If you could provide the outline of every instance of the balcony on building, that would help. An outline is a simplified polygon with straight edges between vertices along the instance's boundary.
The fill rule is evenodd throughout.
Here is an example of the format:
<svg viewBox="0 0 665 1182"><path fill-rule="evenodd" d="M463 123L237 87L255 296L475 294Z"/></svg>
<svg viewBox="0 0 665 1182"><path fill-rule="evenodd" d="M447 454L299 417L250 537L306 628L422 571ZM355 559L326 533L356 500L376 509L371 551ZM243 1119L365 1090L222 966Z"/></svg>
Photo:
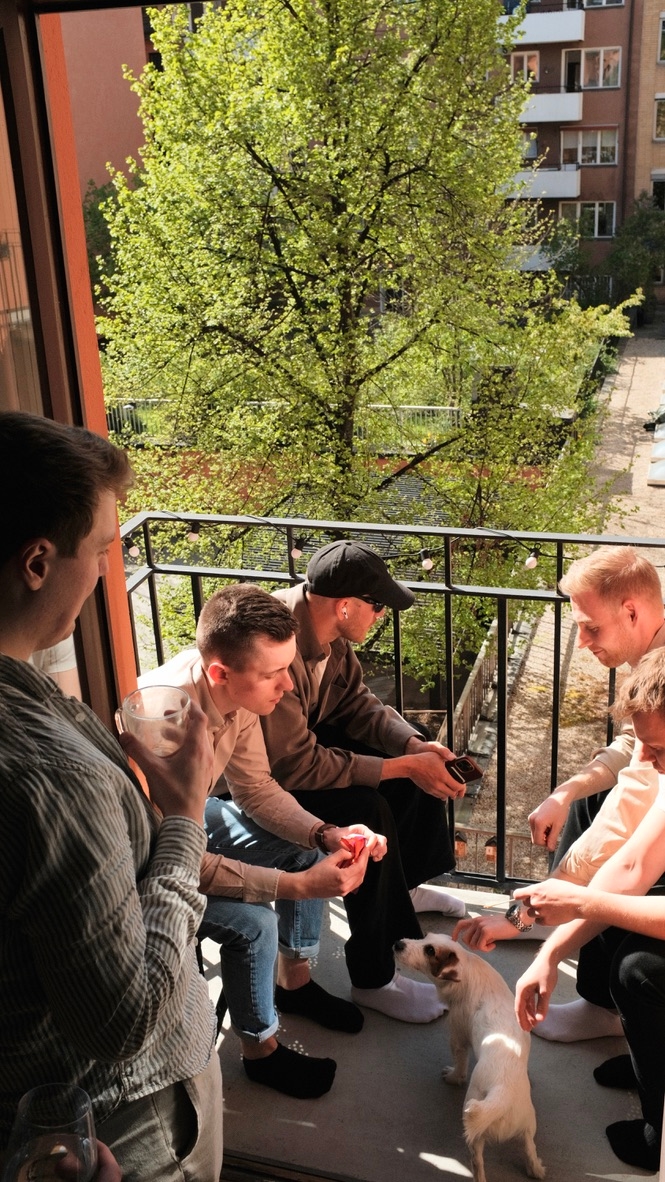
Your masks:
<svg viewBox="0 0 665 1182"><path fill-rule="evenodd" d="M559 86L548 86L538 83L534 83L520 118L520 122L526 124L579 122L582 118L583 106L583 91Z"/></svg>
<svg viewBox="0 0 665 1182"><path fill-rule="evenodd" d="M569 44L583 41L585 32L585 12L581 0L543 0L539 3L534 0L527 5L527 11L515 35L515 45L564 43ZM517 0L503 0L507 17L500 18L503 22L518 9Z"/></svg>
<svg viewBox="0 0 665 1182"><path fill-rule="evenodd" d="M555 199L578 198L581 190L580 179L580 165L575 163L552 167L543 166L521 170L516 174L514 191L509 195L513 198L530 199Z"/></svg>

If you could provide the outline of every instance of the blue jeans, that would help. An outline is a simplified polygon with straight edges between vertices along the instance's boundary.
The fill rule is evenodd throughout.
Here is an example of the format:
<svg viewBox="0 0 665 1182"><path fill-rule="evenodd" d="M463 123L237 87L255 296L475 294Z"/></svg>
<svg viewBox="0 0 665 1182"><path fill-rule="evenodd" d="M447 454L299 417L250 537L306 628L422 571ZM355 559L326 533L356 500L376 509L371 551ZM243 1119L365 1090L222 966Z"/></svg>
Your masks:
<svg viewBox="0 0 665 1182"><path fill-rule="evenodd" d="M274 969L278 950L288 958L310 958L318 954L324 900L276 900L275 909L268 903L250 903L219 896L208 896L208 903L198 935L200 939L209 938L220 944L221 975L233 1030L241 1037L261 1042L274 1035L279 1025L274 1005ZM208 838L208 851L251 864L298 872L316 863L323 855L317 850L304 849L268 833L243 813L233 801L210 797L206 804L204 822Z"/></svg>

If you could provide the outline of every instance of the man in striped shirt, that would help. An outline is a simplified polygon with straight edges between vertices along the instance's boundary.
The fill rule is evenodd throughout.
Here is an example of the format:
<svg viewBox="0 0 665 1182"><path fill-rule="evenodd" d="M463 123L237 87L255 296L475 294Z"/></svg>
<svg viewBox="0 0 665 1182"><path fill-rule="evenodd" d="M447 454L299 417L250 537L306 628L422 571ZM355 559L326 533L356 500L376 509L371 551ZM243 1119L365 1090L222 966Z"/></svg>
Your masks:
<svg viewBox="0 0 665 1182"><path fill-rule="evenodd" d="M184 746L168 759L151 755L131 736L122 737L125 749L141 762L161 821L133 775L121 747L86 705L64 696L50 678L28 663L31 654L70 636L80 609L107 568L107 553L117 531L116 502L131 481L125 454L94 434L22 413L0 414L0 476L8 518L0 540L0 786L3 805L0 874L0 1159L21 1093L38 1083L68 1081L83 1087L92 1098L98 1135L115 1153L126 1182L217 1182L222 1165L221 1077L215 1049L215 1018L194 954L195 937L206 905L198 884L205 839L202 819L212 765L204 715L194 702Z"/></svg>

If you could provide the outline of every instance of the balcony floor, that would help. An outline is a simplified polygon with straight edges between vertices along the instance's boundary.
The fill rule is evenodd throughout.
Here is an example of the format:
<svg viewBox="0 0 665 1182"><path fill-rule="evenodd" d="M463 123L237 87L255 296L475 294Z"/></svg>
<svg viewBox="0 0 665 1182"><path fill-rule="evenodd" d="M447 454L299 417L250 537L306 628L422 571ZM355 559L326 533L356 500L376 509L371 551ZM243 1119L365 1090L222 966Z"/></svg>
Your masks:
<svg viewBox="0 0 665 1182"><path fill-rule="evenodd" d="M248 1082L241 1066L237 1038L226 1028L221 1034L219 1048L225 1092L225 1143L230 1160L236 1153L294 1167L299 1172L280 1176L357 1179L363 1182L433 1182L472 1177L462 1133L461 1113L464 1090L445 1085L439 1073L449 1059L446 1017L426 1026L404 1024L365 1010L365 1027L357 1037L325 1031L304 1019L285 1017L278 1037L288 1045L315 1055L333 1055L339 1065L332 1092L315 1102L293 1100ZM603 1132L607 1123L641 1115L636 1093L606 1090L594 1082L591 1071L603 1060L626 1050L623 1039L603 1039L573 1044L555 1044L533 1037L530 1063L533 1097L538 1119L537 1145L550 1182L576 1182L583 1179L629 1182L649 1176L621 1164L612 1153ZM330 990L349 997L349 985L343 954L347 920L340 899L330 902L321 953L313 975ZM500 945L490 959L511 987L533 958L535 942L518 940ZM512 1143L486 1149L488 1182L514 1182L525 1177L518 1146ZM504 896L470 890L462 892L470 916L486 908L505 909ZM562 965L555 1001L576 998L573 963ZM206 940L204 951L213 998L220 987L214 944ZM440 916L421 916L423 930L452 931L453 921Z"/></svg>

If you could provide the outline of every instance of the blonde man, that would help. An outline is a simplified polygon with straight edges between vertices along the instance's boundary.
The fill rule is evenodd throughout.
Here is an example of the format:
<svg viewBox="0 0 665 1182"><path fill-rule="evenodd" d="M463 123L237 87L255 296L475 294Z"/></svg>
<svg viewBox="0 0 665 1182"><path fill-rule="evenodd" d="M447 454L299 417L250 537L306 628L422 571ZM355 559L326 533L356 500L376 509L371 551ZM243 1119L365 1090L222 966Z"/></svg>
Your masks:
<svg viewBox="0 0 665 1182"><path fill-rule="evenodd" d="M620 689L612 712L616 718L630 716L635 731L637 755L652 765L659 781L656 799L633 834L597 872L589 887L553 880L515 891L537 923L561 924L540 949L533 964L516 984L516 1011L523 1029L537 1029L546 1019L560 961L581 950L577 989L591 1006L616 1010L631 1053L609 1060L594 1071L595 1080L606 1087L638 1089L642 1111L642 1119L616 1122L605 1130L614 1152L624 1163L655 1173L659 1165L665 1089L665 899L662 894L647 894L665 871L665 650L646 655Z"/></svg>

